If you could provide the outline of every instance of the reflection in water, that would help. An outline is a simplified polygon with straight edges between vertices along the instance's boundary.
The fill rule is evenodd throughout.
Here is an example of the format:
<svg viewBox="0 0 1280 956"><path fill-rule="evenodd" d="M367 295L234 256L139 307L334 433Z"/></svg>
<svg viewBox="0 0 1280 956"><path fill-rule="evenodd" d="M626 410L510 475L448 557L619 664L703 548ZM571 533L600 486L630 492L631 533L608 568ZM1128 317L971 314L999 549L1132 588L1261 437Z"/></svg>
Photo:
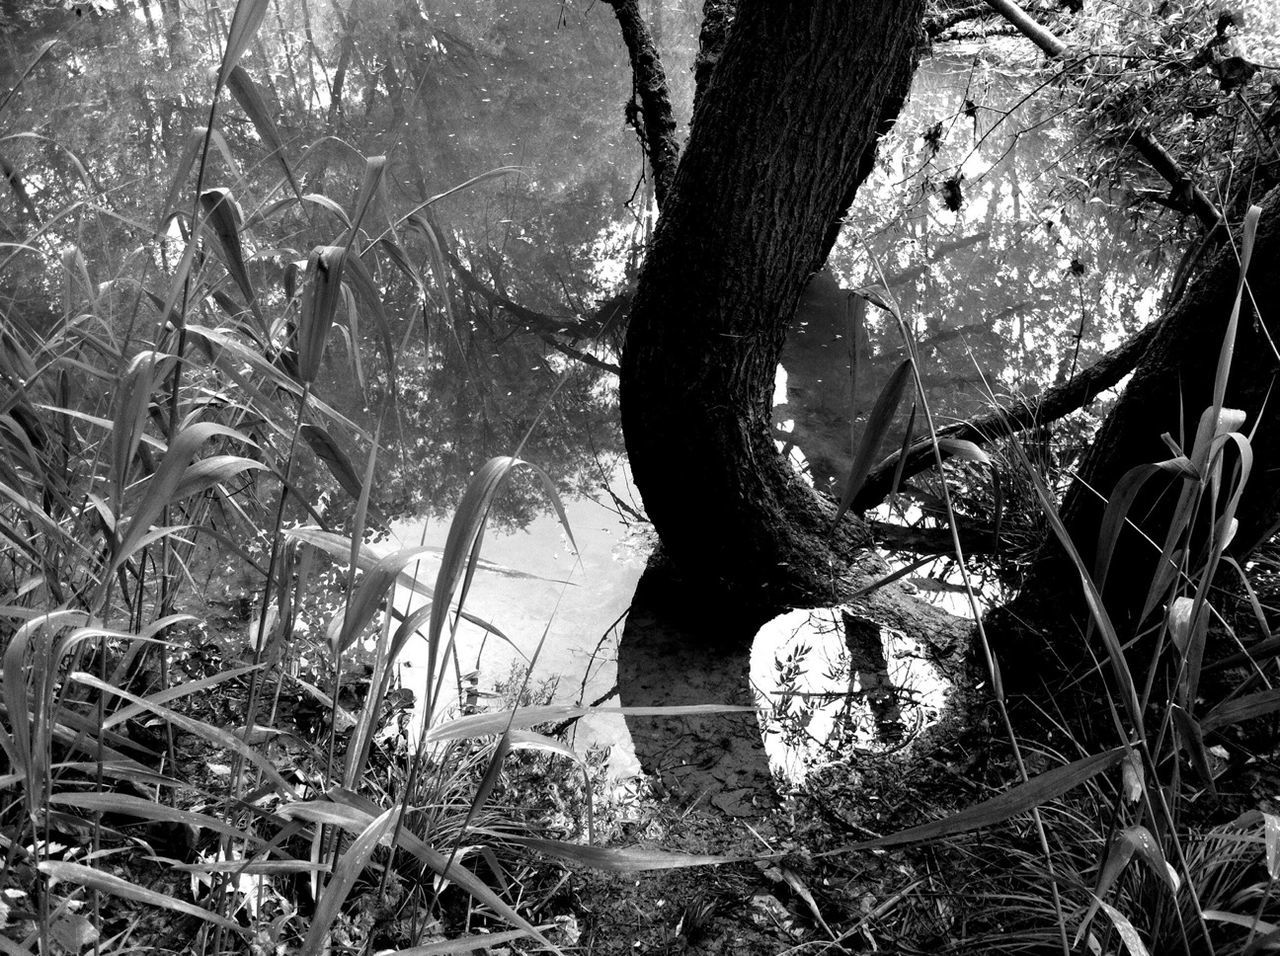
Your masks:
<svg viewBox="0 0 1280 956"><path fill-rule="evenodd" d="M552 681L554 703L591 703L610 694L616 685L618 628L611 625L623 619L652 545L645 526L630 524L606 506L612 498L603 491L598 497L569 498L564 504L578 549L574 554L555 515L540 515L522 528L495 529L486 534L482 559L466 602L467 611L502 631L510 644L465 621L459 625L457 641L460 672L473 675L472 682L487 706L502 706L490 697L498 687L526 669L546 630L545 641L531 672L531 688ZM580 726L576 744L582 749L595 745L615 747L610 770L617 775L634 772L635 766L621 719L598 719ZM396 525L396 541L383 547L388 551L420 543L443 548L448 532L448 519L425 518ZM421 702L427 669L427 644L420 638L410 641L401 656L403 682ZM418 579L432 586L439 567L437 556L428 554ZM612 484L612 492L625 500L626 483L620 471Z"/></svg>
<svg viewBox="0 0 1280 956"><path fill-rule="evenodd" d="M767 737L776 766L804 765L841 746L889 746L940 704L932 672L897 635L843 612L798 612L767 625L708 594L687 595L655 565L641 573L649 548L592 492L611 481L620 447L613 382L598 369L573 363L487 297L430 274L425 288L371 254L381 318L346 316L316 394L372 432L389 400L372 509L385 516L417 515L392 527L401 544L444 544L447 517L475 466L514 449L548 470L565 498L581 552L578 566L535 483L517 482L495 510L484 557L526 575L480 571L467 607L509 634L514 647L463 626L461 660L490 691L529 656L551 622L534 679L559 678L558 699L593 701L619 685L623 703L752 703L746 646L758 630L754 677L786 731ZM632 87L625 53L607 5L480 3L444 0L418 5L376 0L351 22L292 0L281 0L245 67L262 88L304 191L350 207L368 155L389 156L379 215L394 221L429 197L493 167L518 164L525 172L488 181L432 206L433 238L404 230L405 261L426 262L437 238L500 296L550 317L581 318L623 290L642 252L653 210L635 184L643 166L622 114ZM881 385L903 353L896 321L872 307L861 327L851 324L848 289L884 279L919 344L932 409L942 418L969 415L992 391L1031 393L1092 359L1149 315L1163 265L1114 205L1082 202L1045 171L1091 162L1070 121L1041 115L1059 103L1019 105L1029 77L993 48L942 48L921 65L910 102L886 144L828 267L812 285L785 350L787 443L803 454L818 488L837 486L850 467L850 425L863 422ZM12 257L0 278L0 296L36 330L55 323L61 251L82 245L92 276L126 278L161 295L169 284L138 246L172 203L155 186L167 182L188 197L197 179L186 156L224 31L216 16L156 24L125 2L69 12L53 4L18 5L0 25L4 51L35 50L46 36L62 37L8 108L44 135L10 137L5 157L27 176L34 234L20 215L0 222L0 239L49 249L48 254ZM244 211L249 270L266 307L282 315L285 264L342 234L331 217L275 205L281 180L248 116L230 102L221 124L227 147L211 152L205 185L230 188ZM768 798L771 774L751 716L629 721L641 762L688 800L713 787L712 802L739 813ZM691 71L698 4L655 0L680 116L689 115ZM309 457L296 484L334 526L349 528L353 503ZM614 770L628 769L625 727L587 728L593 740L619 743ZM315 82L340 60L353 65L338 90ZM369 449L346 432L335 436L359 468ZM11 88L20 57L0 55L0 87ZM636 594L619 649L609 631ZM938 187L953 180L961 208L946 209ZM136 317L128 311L98 316L123 328ZM210 307L207 322L233 328L230 317ZM412 645L406 652L409 675L424 671ZM803 748L791 756L774 753L787 740ZM425 560L422 578L430 583L438 564Z"/></svg>
<svg viewBox="0 0 1280 956"><path fill-rule="evenodd" d="M764 714L765 747L771 765L782 777L797 783L812 769L857 750L890 751L906 746L941 715L951 685L926 655L921 644L901 632L874 622L847 607L792 611L768 622L757 635L751 656L751 674Z"/></svg>
<svg viewBox="0 0 1280 956"><path fill-rule="evenodd" d="M660 555L653 556L640 579L619 648L618 680L621 703L627 706L676 706L715 703L754 706L755 698L749 681L750 640L764 622L764 616L705 590L693 592L669 571ZM711 805L734 816L750 816L773 803L772 778L754 712L709 716L627 717L627 726L642 768L683 804L706 799Z"/></svg>

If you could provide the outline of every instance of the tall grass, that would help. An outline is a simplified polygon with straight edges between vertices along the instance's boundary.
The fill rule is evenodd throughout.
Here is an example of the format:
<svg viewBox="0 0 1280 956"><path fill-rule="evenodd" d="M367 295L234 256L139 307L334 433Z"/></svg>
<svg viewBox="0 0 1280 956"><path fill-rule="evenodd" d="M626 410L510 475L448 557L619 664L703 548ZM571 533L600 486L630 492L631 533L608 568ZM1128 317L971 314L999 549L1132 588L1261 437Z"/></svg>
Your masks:
<svg viewBox="0 0 1280 956"><path fill-rule="evenodd" d="M0 537L0 620L5 621L0 683L4 847L0 884L29 904L28 938L0 937L5 952L125 951L130 936L104 937L130 903L164 910L193 929L192 952L217 953L289 944L308 956L328 950L363 882L366 912L399 891L414 915L397 943L409 951L451 911L453 929L505 924L511 932L459 939L432 952L462 952L523 936L558 951L507 878L512 856L529 850L626 871L707 861L675 854L627 854L546 839L492 799L510 751L537 749L564 761L567 775L588 767L582 755L531 727L583 709L520 709L460 718L454 639L474 574L490 510L516 468L539 473L563 522L568 523L550 478L513 456L482 463L460 501L433 585L418 575L422 545L380 555L366 540L380 519L371 497L382 440L324 401L321 371L341 338L358 387L383 377L380 423L396 416L397 372L411 335L431 321L455 329L442 241L426 211L452 189L398 213L385 196L383 156L366 157L354 199L308 191L251 75L239 64L267 10L266 0L239 0L229 27L204 126L193 131L149 236L143 268L96 282L94 258L42 225L0 261L59 245L66 309L52 328L38 328L14 307L0 313ZM177 667L200 634L195 580L210 554L233 557L256 574L244 647L229 646L214 672L188 679ZM427 641L429 666L421 735L412 743L380 742L401 651L417 636ZM227 87L268 152L242 175L218 127L222 88ZM318 739L281 726L281 703L300 695L319 703L324 717ZM394 274L417 290L424 323L387 313L382 294ZM327 522L304 476L322 466L347 500ZM371 676L353 715L344 676L371 645ZM320 559L345 569L335 597L316 595ZM323 634L310 633L302 619L322 598L331 602ZM299 672L303 658L324 662L316 681ZM378 357L361 355L364 337L380 343ZM420 601L412 613L399 612L406 594ZM465 187L511 172L504 169L475 177Z"/></svg>

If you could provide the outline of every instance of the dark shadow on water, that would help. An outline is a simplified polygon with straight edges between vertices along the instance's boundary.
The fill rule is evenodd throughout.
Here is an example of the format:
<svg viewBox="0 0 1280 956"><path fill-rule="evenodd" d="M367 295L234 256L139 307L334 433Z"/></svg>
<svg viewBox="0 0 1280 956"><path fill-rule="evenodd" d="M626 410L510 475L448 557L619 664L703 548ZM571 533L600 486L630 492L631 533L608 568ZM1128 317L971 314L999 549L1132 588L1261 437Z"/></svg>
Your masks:
<svg viewBox="0 0 1280 956"><path fill-rule="evenodd" d="M750 682L750 644L768 616L703 589L692 590L670 572L659 554L651 558L639 582L619 647L618 682L620 699L623 706L677 706L695 704L755 705ZM704 801L733 816L751 816L772 805L777 799L755 712L742 712L701 716L625 718L641 765L678 802Z"/></svg>

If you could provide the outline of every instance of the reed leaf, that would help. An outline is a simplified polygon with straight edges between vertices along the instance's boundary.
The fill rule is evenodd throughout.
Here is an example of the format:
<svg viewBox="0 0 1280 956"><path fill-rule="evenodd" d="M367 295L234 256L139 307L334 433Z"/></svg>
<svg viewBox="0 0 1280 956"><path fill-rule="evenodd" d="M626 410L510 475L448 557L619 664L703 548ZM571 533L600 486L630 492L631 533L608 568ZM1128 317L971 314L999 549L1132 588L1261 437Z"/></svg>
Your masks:
<svg viewBox="0 0 1280 956"><path fill-rule="evenodd" d="M934 840L987 827L1043 805L1120 763L1128 751L1127 747L1118 747L1042 773L994 797L939 820L917 826L886 836L851 844L814 855L819 857L864 850L906 845Z"/></svg>
<svg viewBox="0 0 1280 956"><path fill-rule="evenodd" d="M270 151L269 157L277 160L281 166L295 196L301 197L301 190L292 168L285 155L282 140L263 99L251 77L243 67L236 64L227 75L227 85L233 96L249 118L259 136Z"/></svg>
<svg viewBox="0 0 1280 956"><path fill-rule="evenodd" d="M133 357L118 386L114 399L115 408L110 422L112 455L111 459L113 482L117 501L122 501L132 461L141 439L144 424L157 378L164 373L158 365L163 355L152 350L143 350Z"/></svg>
<svg viewBox="0 0 1280 956"><path fill-rule="evenodd" d="M351 248L357 241L359 232L364 219L381 183L387 161L385 156L373 156L366 159L364 172L349 230L342 245Z"/></svg>
<svg viewBox="0 0 1280 956"><path fill-rule="evenodd" d="M146 483L137 503L137 509L128 524L117 552L113 557L112 571L119 567L140 547L152 524L160 515L164 508L178 500L176 495L200 446L206 441L216 436L228 437L248 445L253 444L246 435L228 426L210 422L198 422L185 428L174 437L157 470Z"/></svg>
<svg viewBox="0 0 1280 956"><path fill-rule="evenodd" d="M212 229L222 256L223 264L241 292L246 304L252 308L256 303L256 295L246 267L241 239L242 217L238 206L230 190L221 187L205 190L199 197L205 224Z"/></svg>
<svg viewBox="0 0 1280 956"><path fill-rule="evenodd" d="M448 533L435 588L435 596L427 637L429 648L427 688L434 686L448 610L465 572L469 578L474 568L491 504L514 469L521 466L529 468L540 478L572 546L576 551L576 543L562 503L551 479L541 468L513 457L495 457L486 462L472 478L458 506ZM459 606L465 601L465 586L459 598ZM433 702L428 702L426 713L431 714Z"/></svg>
<svg viewBox="0 0 1280 956"><path fill-rule="evenodd" d="M57 793L50 796L48 801L51 805L64 806L92 812L114 813L149 821L159 821L178 824L225 835L237 840L246 840L258 846L266 842L252 833L233 826L221 819L193 811L178 809L155 800L138 797L123 793L101 792Z"/></svg>
<svg viewBox="0 0 1280 956"><path fill-rule="evenodd" d="M507 728L526 728L540 724L597 715L650 716L702 716L721 713L754 712L754 706L706 704L662 706L594 707L566 704L562 705L540 705L468 715L436 725L427 732L427 742L458 740L503 733Z"/></svg>
<svg viewBox="0 0 1280 956"><path fill-rule="evenodd" d="M299 381L305 384L313 383L319 372L328 336L341 295L342 278L347 252L344 246L318 246L311 253L308 262L298 325L298 353Z"/></svg>
<svg viewBox="0 0 1280 956"><path fill-rule="evenodd" d="M528 836L504 834L501 839L556 858L608 872L627 874L652 871L688 868L698 866L713 866L739 862L750 857L695 854L635 847L624 848L591 846Z"/></svg>
<svg viewBox="0 0 1280 956"><path fill-rule="evenodd" d="M347 849L334 867L331 879L322 892L301 949L302 956L317 956L324 947L332 925L356 880L363 872L377 846L397 823L401 812L400 808L391 808L369 822Z"/></svg>
<svg viewBox="0 0 1280 956"><path fill-rule="evenodd" d="M882 388L869 415L851 465L849 476L833 522L833 528L845 514L865 482L882 444L890 429L903 395L911 381L912 359L904 359L894 370Z"/></svg>
<svg viewBox="0 0 1280 956"><path fill-rule="evenodd" d="M1204 742L1202 727L1184 708L1175 703L1170 705L1171 709L1173 730L1178 747L1187 755L1197 775L1210 793L1216 796L1217 792L1210 759Z"/></svg>
<svg viewBox="0 0 1280 956"><path fill-rule="evenodd" d="M478 951L490 949L528 937L528 933L522 930L514 930L497 933L464 936L459 938L421 945L391 952L386 956L449 956L449 954L472 954ZM548 929L552 926L544 926L539 929Z"/></svg>
<svg viewBox="0 0 1280 956"><path fill-rule="evenodd" d="M342 622L336 633L331 633L331 652L337 655L346 649L356 639L380 608L390 588L394 584L406 565L429 549L420 545L399 550L382 558L366 572L348 602L341 616L335 616L334 620Z"/></svg>
<svg viewBox="0 0 1280 956"><path fill-rule="evenodd" d="M451 881L509 923L535 938L553 952L560 953L542 934L470 871L435 850L406 828L402 827L395 834L396 845L410 853L438 877ZM351 798L358 806L330 801L310 801L290 804L280 808L279 815L289 818L297 818L341 827L349 832L362 833L376 816L366 800L357 794L335 791L330 794L336 798Z"/></svg>
<svg viewBox="0 0 1280 956"><path fill-rule="evenodd" d="M157 703L144 699L121 688L109 684L85 672L73 672L71 679L88 686L131 702L171 723L180 729L201 737L218 747L237 754L257 767L275 786L280 792L292 795L294 790L270 761L247 744L239 737L223 729L178 713Z"/></svg>
<svg viewBox="0 0 1280 956"><path fill-rule="evenodd" d="M147 905L165 909L212 923L239 936L246 936L248 931L232 920L170 895L145 888L124 879L90 867L75 863L59 861L42 861L37 865L40 872L53 880L68 882Z"/></svg>
<svg viewBox="0 0 1280 956"><path fill-rule="evenodd" d="M1251 693L1220 704L1210 710L1200 721L1200 728L1206 732L1214 731L1280 710L1280 687Z"/></svg>
<svg viewBox="0 0 1280 956"><path fill-rule="evenodd" d="M239 0L235 9L229 29L218 78L218 86L226 85L231 72L237 65L242 54L254 37L268 8L268 0Z"/></svg>

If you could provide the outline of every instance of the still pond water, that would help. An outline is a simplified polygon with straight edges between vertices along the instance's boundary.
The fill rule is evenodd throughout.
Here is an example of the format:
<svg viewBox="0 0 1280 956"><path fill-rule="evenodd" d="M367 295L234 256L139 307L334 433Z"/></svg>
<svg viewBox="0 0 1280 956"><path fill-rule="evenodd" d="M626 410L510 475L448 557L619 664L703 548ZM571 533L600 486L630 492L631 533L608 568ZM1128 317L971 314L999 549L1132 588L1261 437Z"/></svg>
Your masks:
<svg viewBox="0 0 1280 956"><path fill-rule="evenodd" d="M408 330L422 316L424 336L405 335L398 388L404 407L386 442L375 505L396 518L382 547L445 544L448 520L469 475L491 456L509 454L527 436L521 455L547 470L560 490L579 549L575 554L539 492L518 485L497 508L483 557L501 568L478 573L467 607L511 637L510 645L464 625L459 656L480 694L492 693L542 647L532 674L563 702L756 704L766 733L754 718L691 729L600 718L579 729L578 744L610 746L612 773L634 775L641 755L675 770L707 761L727 807L740 808L772 773L792 777L853 746L893 749L938 713L946 691L916 647L894 637L872 648L854 641L838 610L791 613L762 628L751 649L723 650L715 639L732 630L729 610L663 600L660 583L644 575L654 541L628 479L610 373L574 361L513 326L491 297L394 292L388 279L387 310ZM784 351L775 414L779 445L818 488L839 491L853 439L902 350L896 325L873 308L861 329L850 328L847 290L884 280L919 345L929 404L940 421L969 416L995 398L1033 394L1092 361L1151 316L1167 265L1158 247L1113 203L1078 199L1093 154L1052 89L1027 98L1040 77L1016 66L1033 60L1017 43L995 40L939 45L921 65L909 105L886 143L825 271L814 282ZM630 70L607 4L402 3L364 0L363 16L344 21L328 10L282 1L247 60L310 191L351 197L367 155L389 156L384 202L394 216L494 167L516 167L432 206L433 226L490 289L548 316L581 317L630 290L656 215L638 147L624 120ZM159 5L121 3L78 21L51 10L5 41L13 57L57 35L59 82L26 84L8 110L43 136L9 143L37 201L53 191L55 163L75 153L110 190L111 215L93 227L157 221L156 183L168 184L207 108L207 75L227 26L213 3L199 16L161 21ZM361 333L350 324L316 393L372 432L379 381L348 358L379 353L367 316ZM231 185L247 210L255 188L267 206L279 185L249 122L227 106L228 147L213 150L208 185ZM691 112L691 67L701 2L654 0L646 6L666 58L681 123ZM89 266L97 276L125 276L145 255L123 240L99 248ZM1041 438L1051 464L1068 459L1097 410ZM40 275L16 270L4 277L13 303L55 298ZM917 569L919 592L952 599L947 569ZM402 661L404 685L421 694L423 651L410 645ZM277 271L290 254L252 248L254 263ZM986 499L981 478L961 473L976 512ZM305 233L316 218L298 226L297 247L334 240ZM578 343L608 362L617 342ZM885 510L883 519L916 520L920 512ZM623 640L628 628L647 635L639 648Z"/></svg>

